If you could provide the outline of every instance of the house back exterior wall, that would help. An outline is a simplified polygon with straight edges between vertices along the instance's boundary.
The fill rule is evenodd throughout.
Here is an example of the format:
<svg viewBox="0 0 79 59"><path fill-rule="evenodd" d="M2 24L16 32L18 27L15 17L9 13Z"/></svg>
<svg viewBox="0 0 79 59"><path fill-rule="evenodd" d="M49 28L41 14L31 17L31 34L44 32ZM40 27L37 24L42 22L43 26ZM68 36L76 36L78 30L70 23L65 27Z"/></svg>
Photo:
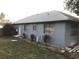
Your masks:
<svg viewBox="0 0 79 59"><path fill-rule="evenodd" d="M48 43L57 47L64 47L65 45L65 22L58 22L56 23L52 23L53 26L54 24L53 29L54 27L54 31L55 32L51 33L51 36L50 34L51 38ZM16 26L18 27L19 26L19 33L21 36L24 32L25 34L29 39L32 33L33 34L34 34L38 40L38 41L43 42L44 42L43 38L44 34L44 24L42 23L40 24L28 24L22 25L24 24L20 25ZM33 26L36 25L36 30L33 30ZM45 22L45 24L46 24L46 23ZM50 24L50 23L49 22L49 24ZM24 29L24 27L25 27L25 28Z"/></svg>

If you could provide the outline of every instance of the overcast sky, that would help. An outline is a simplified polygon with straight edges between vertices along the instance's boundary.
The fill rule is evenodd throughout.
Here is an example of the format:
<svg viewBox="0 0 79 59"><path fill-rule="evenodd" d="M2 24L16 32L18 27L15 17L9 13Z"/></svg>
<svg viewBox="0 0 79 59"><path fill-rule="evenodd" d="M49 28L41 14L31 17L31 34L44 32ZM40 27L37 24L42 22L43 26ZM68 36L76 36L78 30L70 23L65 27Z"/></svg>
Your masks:
<svg viewBox="0 0 79 59"><path fill-rule="evenodd" d="M7 15L5 16L9 16L7 17L12 21L16 21L25 17L26 17L36 14L40 13L54 10L58 10L63 11L64 10L63 3L64 5L63 1L65 0L0 0L0 12L3 12Z"/></svg>

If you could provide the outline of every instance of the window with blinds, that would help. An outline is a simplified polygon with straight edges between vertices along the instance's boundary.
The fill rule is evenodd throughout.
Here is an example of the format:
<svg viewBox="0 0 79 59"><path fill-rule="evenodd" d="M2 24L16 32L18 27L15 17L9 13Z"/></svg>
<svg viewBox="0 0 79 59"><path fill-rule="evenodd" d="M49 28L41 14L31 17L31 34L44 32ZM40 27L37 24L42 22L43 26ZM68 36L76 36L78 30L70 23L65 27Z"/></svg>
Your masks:
<svg viewBox="0 0 79 59"><path fill-rule="evenodd" d="M47 34L53 34L54 32L54 25L52 24L44 24L44 33Z"/></svg>

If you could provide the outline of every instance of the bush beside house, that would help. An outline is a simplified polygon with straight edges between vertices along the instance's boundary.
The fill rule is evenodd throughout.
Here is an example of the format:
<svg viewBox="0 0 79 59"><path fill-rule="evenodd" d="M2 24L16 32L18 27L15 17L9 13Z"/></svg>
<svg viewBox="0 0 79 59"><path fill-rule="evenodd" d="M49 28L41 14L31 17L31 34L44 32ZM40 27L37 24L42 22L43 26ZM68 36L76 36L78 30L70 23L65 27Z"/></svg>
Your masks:
<svg viewBox="0 0 79 59"><path fill-rule="evenodd" d="M1 37L3 33L2 32L2 28L0 28L0 35Z"/></svg>
<svg viewBox="0 0 79 59"><path fill-rule="evenodd" d="M12 24L8 23L4 25L2 29L3 36L12 36L17 34L16 30L13 26Z"/></svg>

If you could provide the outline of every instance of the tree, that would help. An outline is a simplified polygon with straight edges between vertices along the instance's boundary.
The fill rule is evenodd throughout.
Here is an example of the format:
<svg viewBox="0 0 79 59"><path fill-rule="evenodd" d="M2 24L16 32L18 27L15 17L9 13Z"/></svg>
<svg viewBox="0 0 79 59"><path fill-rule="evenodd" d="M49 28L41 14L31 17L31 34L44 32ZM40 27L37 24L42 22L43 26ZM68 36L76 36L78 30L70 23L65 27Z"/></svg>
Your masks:
<svg viewBox="0 0 79 59"><path fill-rule="evenodd" d="M0 17L1 21L4 17L5 19L5 14L2 12L1 12Z"/></svg>
<svg viewBox="0 0 79 59"><path fill-rule="evenodd" d="M6 23L8 24L5 24L2 30L4 36L12 36L17 34L16 30L12 24Z"/></svg>
<svg viewBox="0 0 79 59"><path fill-rule="evenodd" d="M78 16L79 14L79 0L65 0L65 9L71 11L69 12L73 12L77 14Z"/></svg>

